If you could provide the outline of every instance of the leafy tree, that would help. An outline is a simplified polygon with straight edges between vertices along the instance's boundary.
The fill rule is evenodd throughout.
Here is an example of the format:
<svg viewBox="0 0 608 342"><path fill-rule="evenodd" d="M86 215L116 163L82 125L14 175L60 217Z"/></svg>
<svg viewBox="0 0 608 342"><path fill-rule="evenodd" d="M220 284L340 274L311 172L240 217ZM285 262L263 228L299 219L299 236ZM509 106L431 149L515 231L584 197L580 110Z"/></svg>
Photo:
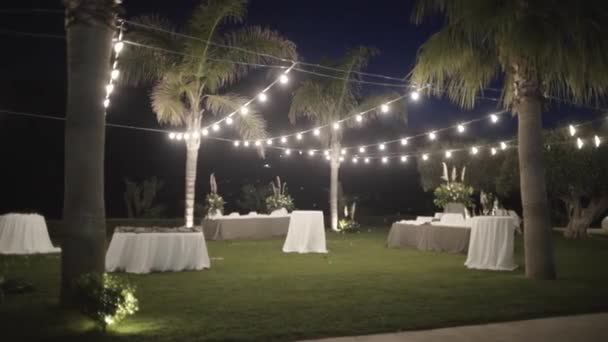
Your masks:
<svg viewBox="0 0 608 342"><path fill-rule="evenodd" d="M184 29L178 31L169 20L157 15L142 16L135 20L140 24L153 27L159 30L137 30L128 35L128 39L137 43L151 45L165 50L130 48L125 55L126 69L122 80L136 84L154 82L150 97L153 109L160 123L175 126L185 126L190 136L185 141L187 152L185 183L185 220L188 227L193 225L197 160L201 137L199 133L202 127L202 121L207 114L224 115L239 109L246 103L247 98L226 92L228 87L248 74L251 68L247 63L255 64L277 62L268 55L292 59L296 56L294 44L280 36L277 32L255 26L250 27L234 28L232 24L242 24L246 15L246 0L205 0L196 8ZM239 135L244 139L264 139L266 123L252 107L247 115L238 115L234 124ZM196 37L193 39L185 37L181 34ZM176 55L165 51L178 51Z"/></svg>
<svg viewBox="0 0 608 342"><path fill-rule="evenodd" d="M608 37L606 33L608 22L608 1L531 0L474 0L462 1L440 0L419 0L413 15L415 21L420 22L429 15L439 13L445 18L445 26L421 47L411 80L420 85L431 84L430 93L446 96L463 107L474 107L478 94L492 84L502 82L502 104L519 117L518 145L522 204L524 211L525 269L527 277L541 279L552 279L556 277L553 253L544 166L542 160L541 114L547 98L560 97L576 103L592 102L602 98L608 88Z"/></svg>
<svg viewBox="0 0 608 342"><path fill-rule="evenodd" d="M114 0L64 0L67 47L67 61L68 81L65 132L65 172L63 218L67 235L62 244L61 265L62 274L61 283L61 301L63 305L73 305L73 281L83 274L104 272L105 256L104 154L105 142L105 112L102 101L105 95L105 85L108 81L113 36L115 31L115 17L119 9Z"/></svg>
<svg viewBox="0 0 608 342"><path fill-rule="evenodd" d="M155 199L157 194L163 187L164 183L156 177L154 177L145 180L139 184L136 182L125 179L125 184L126 188L124 194L124 198L129 218L159 218L165 208L161 205L153 205Z"/></svg>
<svg viewBox="0 0 608 342"><path fill-rule="evenodd" d="M377 53L374 49L366 47L358 47L347 52L343 58L336 62L328 65L345 72L336 72L333 78L314 77L305 81L295 92L289 114L290 121L295 124L298 118L303 118L313 121L316 126L330 125L342 119L362 111L371 109L389 101L394 94L386 94L364 97L361 93L360 84L351 80L359 78L358 72L362 70L367 66L369 59ZM342 130L331 129L320 138L324 146L330 148L330 209L332 230L338 230L338 191ZM351 125L356 124L350 121L344 123Z"/></svg>
<svg viewBox="0 0 608 342"><path fill-rule="evenodd" d="M237 202L238 206L244 210L251 211L262 212L266 211L266 206L265 199L270 195L271 191L269 187L265 185L259 184L245 184L241 189L241 197Z"/></svg>

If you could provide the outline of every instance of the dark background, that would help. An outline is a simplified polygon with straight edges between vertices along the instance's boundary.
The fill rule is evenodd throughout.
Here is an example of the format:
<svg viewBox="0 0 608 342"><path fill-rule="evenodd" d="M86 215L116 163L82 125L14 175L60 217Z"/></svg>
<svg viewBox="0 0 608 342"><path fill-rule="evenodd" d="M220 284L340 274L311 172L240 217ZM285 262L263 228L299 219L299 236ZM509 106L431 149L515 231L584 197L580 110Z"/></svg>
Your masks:
<svg viewBox="0 0 608 342"><path fill-rule="evenodd" d="M318 63L323 57L338 58L349 48L361 45L375 46L382 54L373 59L367 71L399 77L405 76L413 65L418 47L440 26L439 20L415 27L409 20L413 1L398 0L356 1L343 0L319 1L251 0L246 24L262 25L277 30L297 44L301 60ZM1 31L2 29L64 35L63 15L59 13L0 12L0 38L3 46L0 56L0 109L64 117L66 96L65 41L56 39L20 36ZM33 210L53 219L61 216L63 189L63 121L26 118L0 114L0 212ZM277 174L286 180L299 208L327 208L329 168L322 158L292 157L286 160L271 150L264 161L251 151L237 151L228 143L208 140L202 144L198 164L197 200L201 201L208 190L208 175L215 171L220 191L227 201L228 211L234 210L241 186L247 183L269 183ZM166 183L157 200L168 206L167 216L181 216L183 208L185 149L183 145L168 140L165 134L108 127L106 145L106 205L108 218L127 216L123 202L124 178L140 180L156 175ZM360 210L363 214L428 213L433 211L432 196L421 191L414 161L407 165L369 166L345 164L341 172L345 193L362 197ZM465 111L443 100L426 98L416 103L408 103L408 123L388 117L374 121L362 128L348 130L345 144L375 143L447 126L483 115L498 108L496 101L481 101L475 110ZM107 118L108 123L132 125L155 128L159 127L150 108L146 88L117 87ZM290 94L304 75L292 72L292 80L287 88L277 87L270 92L270 101L263 108L271 136L295 131L287 122ZM180 25L199 1L189 0L160 1L146 0L125 0L126 17L131 18L140 14L154 12L168 17ZM515 136L516 121L505 116L498 127L484 122L469 127L468 136L497 141ZM593 111L573 108L566 105L553 105L545 117L545 126L584 121L598 116ZM0 9L33 8L62 9L60 1L2 1ZM263 73L254 73L234 89L249 96L269 82ZM363 92L370 93L387 89L376 86L366 86ZM423 149L424 145L419 143L407 149L411 151ZM498 93L490 92L485 96L498 97ZM304 122L300 127L311 127Z"/></svg>

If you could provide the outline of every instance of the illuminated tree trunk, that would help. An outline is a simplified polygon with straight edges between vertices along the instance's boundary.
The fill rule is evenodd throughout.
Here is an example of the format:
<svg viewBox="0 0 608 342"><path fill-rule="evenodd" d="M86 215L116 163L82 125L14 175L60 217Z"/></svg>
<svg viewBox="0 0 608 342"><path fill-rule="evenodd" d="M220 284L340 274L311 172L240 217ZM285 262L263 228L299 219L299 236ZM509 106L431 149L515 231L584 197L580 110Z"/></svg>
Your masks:
<svg viewBox="0 0 608 342"><path fill-rule="evenodd" d="M337 232L338 228L338 216L339 215L338 200L339 170L340 166L340 151L341 147L339 142L333 142L331 149L330 172L330 211L331 229Z"/></svg>
<svg viewBox="0 0 608 342"><path fill-rule="evenodd" d="M187 227L193 227L194 223L194 214L195 194L195 190L197 170L197 163L199 147L200 144L196 144L196 146L188 146L187 149L186 172L185 177L185 221Z"/></svg>
<svg viewBox="0 0 608 342"><path fill-rule="evenodd" d="M73 281L84 273L104 273L106 234L105 225L104 180L105 111L102 103L105 96L105 86L109 79L109 69L114 29L113 25L115 5L114 1L104 0L81 0L79 1L64 1L66 9L67 67L68 76L67 109L65 128L65 158L63 219L65 226L65 238L62 243L61 266L61 304L72 305Z"/></svg>
<svg viewBox="0 0 608 342"><path fill-rule="evenodd" d="M555 279L556 275L554 260L552 240L552 231L549 214L545 175L542 152L543 148L542 134L541 105L539 88L536 82L525 77L526 73L516 66L514 70L515 94L516 98L514 108L518 116L518 131L520 182L524 227L525 271L527 277L537 279Z"/></svg>

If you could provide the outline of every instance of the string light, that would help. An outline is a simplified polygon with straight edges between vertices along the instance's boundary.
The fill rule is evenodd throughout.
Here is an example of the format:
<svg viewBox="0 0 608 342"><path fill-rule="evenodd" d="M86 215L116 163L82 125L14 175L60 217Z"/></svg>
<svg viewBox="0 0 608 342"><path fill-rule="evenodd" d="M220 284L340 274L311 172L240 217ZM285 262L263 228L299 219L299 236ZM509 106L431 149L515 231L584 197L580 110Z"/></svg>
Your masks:
<svg viewBox="0 0 608 342"><path fill-rule="evenodd" d="M281 143L283 143L283 144L287 142L287 138L286 137L282 137L281 139Z"/></svg>
<svg viewBox="0 0 608 342"><path fill-rule="evenodd" d="M445 157L449 159L450 158L452 157L452 152L448 150L448 151L445 152Z"/></svg>
<svg viewBox="0 0 608 342"><path fill-rule="evenodd" d="M267 145L269 145L269 146L273 144L273 143L272 139L268 139L267 141Z"/></svg>
<svg viewBox="0 0 608 342"><path fill-rule="evenodd" d="M267 101L268 98L266 94L262 92L258 96L259 101L263 103Z"/></svg>
<svg viewBox="0 0 608 342"><path fill-rule="evenodd" d="M200 136L198 132L196 130L195 132L193 132L192 136L194 137L192 138L198 139Z"/></svg>
<svg viewBox="0 0 608 342"><path fill-rule="evenodd" d="M501 141L500 146L502 150L506 150L508 146L507 146L506 142L502 142Z"/></svg>
<svg viewBox="0 0 608 342"><path fill-rule="evenodd" d="M388 113L390 108L387 104L382 104L381 107L381 112L384 113Z"/></svg>
<svg viewBox="0 0 608 342"><path fill-rule="evenodd" d="M403 138L402 140L401 138L401 145L404 146L408 145L408 140L407 138Z"/></svg>
<svg viewBox="0 0 608 342"><path fill-rule="evenodd" d="M379 145L379 150L385 150L385 144L383 143Z"/></svg>
<svg viewBox="0 0 608 342"><path fill-rule="evenodd" d="M574 137L575 136L577 131L575 126L571 125L569 125L569 132L572 137Z"/></svg>
<svg viewBox="0 0 608 342"><path fill-rule="evenodd" d="M342 157L339 157L339 161L342 162L344 161L344 157L340 156Z"/></svg>
<svg viewBox="0 0 608 342"><path fill-rule="evenodd" d="M356 164L358 163L358 158L354 157L353 156L352 162Z"/></svg>
<svg viewBox="0 0 608 342"><path fill-rule="evenodd" d="M114 89L114 85L110 83L111 84L106 85L106 91L108 97L111 93L112 93Z"/></svg>
<svg viewBox="0 0 608 342"><path fill-rule="evenodd" d="M117 56L121 51L122 51L124 47L124 43L122 41L118 41L114 46L114 50Z"/></svg>
<svg viewBox="0 0 608 342"><path fill-rule="evenodd" d="M459 124L457 127L459 133L464 133L465 131L465 126L463 124Z"/></svg>
<svg viewBox="0 0 608 342"><path fill-rule="evenodd" d="M368 164L369 164L370 161L369 158L366 157L364 160L365 163Z"/></svg>
<svg viewBox="0 0 608 342"><path fill-rule="evenodd" d="M170 132L172 133L169 133L169 138L172 140L174 140L176 136L176 134L174 132Z"/></svg>
<svg viewBox="0 0 608 342"><path fill-rule="evenodd" d="M576 142L577 144L578 149L582 149L584 146L584 142L581 138L577 138Z"/></svg>
<svg viewBox="0 0 608 342"><path fill-rule="evenodd" d="M407 156L401 156L400 158L401 162L407 162Z"/></svg>
<svg viewBox="0 0 608 342"><path fill-rule="evenodd" d="M309 150L308 152L309 156L314 156L315 152L314 150Z"/></svg>
<svg viewBox="0 0 608 342"><path fill-rule="evenodd" d="M226 120L226 124L228 125L232 125L233 121L234 120L230 117L229 116Z"/></svg>
<svg viewBox="0 0 608 342"><path fill-rule="evenodd" d="M214 124L212 127L213 131L217 131L216 132L220 130L220 128L219 124Z"/></svg>
<svg viewBox="0 0 608 342"><path fill-rule="evenodd" d="M339 130L340 128L340 123L337 122L333 124L333 129L335 130Z"/></svg>
<svg viewBox="0 0 608 342"><path fill-rule="evenodd" d="M235 141L234 144L235 147L239 147L240 146L240 142L239 141Z"/></svg>
<svg viewBox="0 0 608 342"><path fill-rule="evenodd" d="M286 149L285 152L286 155L290 155L291 154L291 150L290 149Z"/></svg>
<svg viewBox="0 0 608 342"><path fill-rule="evenodd" d="M282 74L279 79L280 83L283 84L287 84L289 81L289 77L287 75L283 74Z"/></svg>
<svg viewBox="0 0 608 342"><path fill-rule="evenodd" d="M103 104L104 108L108 108L110 104L110 101L107 97L103 102Z"/></svg>
<svg viewBox="0 0 608 342"><path fill-rule="evenodd" d="M360 148L359 146L359 151L360 153L364 153L366 150L367 149L363 146L361 146Z"/></svg>
<svg viewBox="0 0 608 342"><path fill-rule="evenodd" d="M208 136L209 132L208 129L203 129L202 131L202 135L204 136Z"/></svg>
<svg viewBox="0 0 608 342"><path fill-rule="evenodd" d="M296 139L298 140L302 140L303 137L301 133L299 133L296 135Z"/></svg>
<svg viewBox="0 0 608 342"><path fill-rule="evenodd" d="M474 155L478 154L479 150L478 147L473 146L471 149L471 154Z"/></svg>
<svg viewBox="0 0 608 342"><path fill-rule="evenodd" d="M247 115L249 113L249 109L245 106L241 107L240 111L242 115Z"/></svg>
<svg viewBox="0 0 608 342"><path fill-rule="evenodd" d="M596 147L600 147L601 143L601 140L599 136L595 135L594 138L594 142Z"/></svg>
<svg viewBox="0 0 608 342"><path fill-rule="evenodd" d="M341 151L341 155L346 155L347 151L346 149L342 149Z"/></svg>
<svg viewBox="0 0 608 342"><path fill-rule="evenodd" d="M245 141L244 144L245 147L249 147L250 143L249 141Z"/></svg>
<svg viewBox="0 0 608 342"><path fill-rule="evenodd" d="M118 69L113 69L111 72L111 78L112 80L116 80L119 76L120 72Z"/></svg>
<svg viewBox="0 0 608 342"><path fill-rule="evenodd" d="M423 161L427 161L429 158L428 154L423 154L422 157Z"/></svg>
<svg viewBox="0 0 608 342"><path fill-rule="evenodd" d="M499 119L498 115L494 114L491 114L490 117L492 123L496 123L500 120Z"/></svg>
<svg viewBox="0 0 608 342"><path fill-rule="evenodd" d="M325 158L328 162L329 161L331 160L331 157L328 155L326 155Z"/></svg>
<svg viewBox="0 0 608 342"><path fill-rule="evenodd" d="M382 159L381 159L383 164L389 163L388 162L388 158L386 157L382 157Z"/></svg>
<svg viewBox="0 0 608 342"><path fill-rule="evenodd" d="M436 132L430 132L428 135L429 139L432 141L434 141L435 140L437 136Z"/></svg>
<svg viewBox="0 0 608 342"><path fill-rule="evenodd" d="M418 101L420 97L420 94L418 90L415 90L410 93L410 98L414 101Z"/></svg>
<svg viewBox="0 0 608 342"><path fill-rule="evenodd" d="M182 133L178 133L176 136L177 141L178 140L182 140L183 136L183 135Z"/></svg>
<svg viewBox="0 0 608 342"><path fill-rule="evenodd" d="M256 145L254 146L260 146L261 144L262 143L258 140L256 140L254 144Z"/></svg>
<svg viewBox="0 0 608 342"><path fill-rule="evenodd" d="M320 131L318 128L314 130L313 133L315 136L319 136L320 135Z"/></svg>
<svg viewBox="0 0 608 342"><path fill-rule="evenodd" d="M493 147L491 149L491 155L493 156L497 154L497 149Z"/></svg>
<svg viewBox="0 0 608 342"><path fill-rule="evenodd" d="M363 119L362 115L358 114L357 116L356 114L356 121L358 122L362 122Z"/></svg>
<svg viewBox="0 0 608 342"><path fill-rule="evenodd" d="M325 156L329 156L330 154L330 150L325 150L324 153Z"/></svg>

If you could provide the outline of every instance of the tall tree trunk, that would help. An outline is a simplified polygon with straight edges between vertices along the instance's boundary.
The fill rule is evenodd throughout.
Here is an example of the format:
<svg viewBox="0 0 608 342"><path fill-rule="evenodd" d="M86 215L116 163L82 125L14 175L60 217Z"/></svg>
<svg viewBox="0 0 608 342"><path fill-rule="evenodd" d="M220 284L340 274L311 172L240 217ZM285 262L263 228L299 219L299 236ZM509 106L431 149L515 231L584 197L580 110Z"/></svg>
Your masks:
<svg viewBox="0 0 608 342"><path fill-rule="evenodd" d="M185 186L185 217L186 227L194 227L194 211L197 168L197 162L200 142L191 144L187 144L187 158L186 163Z"/></svg>
<svg viewBox="0 0 608 342"><path fill-rule="evenodd" d="M340 166L340 143L334 141L331 145L330 175L330 211L331 229L337 232L338 228L338 214L339 216L338 200L339 170Z"/></svg>
<svg viewBox="0 0 608 342"><path fill-rule="evenodd" d="M564 233L565 238L574 239L585 238L587 235L587 230L594 220L598 219L608 208L608 197L598 198L592 198L586 208L583 208L581 204L581 198L575 196L567 198L562 198L563 201L568 209L569 222Z"/></svg>
<svg viewBox="0 0 608 342"><path fill-rule="evenodd" d="M65 179L63 217L66 233L62 246L61 265L62 274L61 285L61 303L69 306L72 302L72 291L74 279L83 274L92 272L97 273L104 273L106 234L105 225L104 180L105 111L102 104L105 94L105 86L109 79L109 69L114 29L113 24L113 2L103 1L85 0L83 1L65 1L66 12L68 85L67 111L65 127Z"/></svg>
<svg viewBox="0 0 608 342"><path fill-rule="evenodd" d="M518 116L518 124L519 160L521 195L523 211L524 227L525 271L527 277L537 279L554 279L556 275L553 252L551 227L549 213L542 152L543 147L541 113L541 102L535 97L526 97L521 98L514 108Z"/></svg>

